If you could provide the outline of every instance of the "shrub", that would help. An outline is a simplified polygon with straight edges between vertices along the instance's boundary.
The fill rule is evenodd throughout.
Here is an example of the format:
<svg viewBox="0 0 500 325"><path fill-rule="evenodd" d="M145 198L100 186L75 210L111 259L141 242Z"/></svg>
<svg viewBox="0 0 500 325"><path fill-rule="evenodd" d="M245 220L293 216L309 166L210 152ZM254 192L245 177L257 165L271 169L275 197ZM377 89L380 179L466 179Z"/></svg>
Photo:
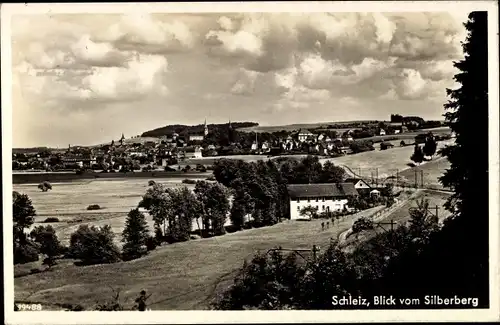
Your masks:
<svg viewBox="0 0 500 325"><path fill-rule="evenodd" d="M31 262L34 262L39 260L39 248L34 242L28 241L27 242L27 243L23 245L19 245L19 243L14 243L14 264L23 264Z"/></svg>
<svg viewBox="0 0 500 325"><path fill-rule="evenodd" d="M42 222L47 223L52 223L59 222L59 219L55 217L50 217L48 218L47 218Z"/></svg>
<svg viewBox="0 0 500 325"><path fill-rule="evenodd" d="M212 175L208 177L207 176L206 180L211 181L216 181L215 177Z"/></svg>
<svg viewBox="0 0 500 325"><path fill-rule="evenodd" d="M148 182L148 186L153 186L157 183L153 180L149 180Z"/></svg>
<svg viewBox="0 0 500 325"><path fill-rule="evenodd" d="M91 205L90 204L87 208L87 210L100 210L101 208L99 205L95 204Z"/></svg>
<svg viewBox="0 0 500 325"><path fill-rule="evenodd" d="M188 179L184 179L182 182L182 183L187 184L196 184L197 182L196 180Z"/></svg>
<svg viewBox="0 0 500 325"><path fill-rule="evenodd" d="M373 226L373 221L370 219L365 217L361 217L355 221L352 227L352 233L355 234L365 230L373 229L374 225Z"/></svg>
<svg viewBox="0 0 500 325"><path fill-rule="evenodd" d="M225 226L225 228L226 232L231 233L235 232L241 229L241 227L238 227L234 225L227 225L229 226Z"/></svg>
<svg viewBox="0 0 500 325"><path fill-rule="evenodd" d="M196 166L196 170L200 172L206 172L207 170L205 166L201 164L197 164Z"/></svg>
<svg viewBox="0 0 500 325"><path fill-rule="evenodd" d="M30 270L30 274L35 274L43 272L38 268L33 268Z"/></svg>
<svg viewBox="0 0 500 325"><path fill-rule="evenodd" d="M71 306L69 310L72 311L84 311L84 307L78 304L77 305Z"/></svg>
<svg viewBox="0 0 500 325"><path fill-rule="evenodd" d="M58 239L55 231L52 226L48 225L49 226L39 226L35 228L31 231L30 235L36 243L40 245L40 253L41 253L47 256L43 261L43 265L47 265L49 268L56 264L55 258L61 254L61 245Z"/></svg>
<svg viewBox="0 0 500 325"><path fill-rule="evenodd" d="M176 171L175 169L168 166L166 166L164 170L167 172Z"/></svg>
<svg viewBox="0 0 500 325"><path fill-rule="evenodd" d="M107 225L101 228L96 226L80 225L78 229L71 235L69 251L69 256L76 259L80 259L82 263L88 265L92 264L113 263L120 260L120 253L113 241L114 236L109 225Z"/></svg>
<svg viewBox="0 0 500 325"><path fill-rule="evenodd" d="M44 192L49 191L47 190L52 190L52 185L47 181L45 181L41 183L38 186L38 188Z"/></svg>
<svg viewBox="0 0 500 325"><path fill-rule="evenodd" d="M151 236L148 236L146 240L146 245L147 251L151 251L155 249L157 246L157 241L155 237Z"/></svg>

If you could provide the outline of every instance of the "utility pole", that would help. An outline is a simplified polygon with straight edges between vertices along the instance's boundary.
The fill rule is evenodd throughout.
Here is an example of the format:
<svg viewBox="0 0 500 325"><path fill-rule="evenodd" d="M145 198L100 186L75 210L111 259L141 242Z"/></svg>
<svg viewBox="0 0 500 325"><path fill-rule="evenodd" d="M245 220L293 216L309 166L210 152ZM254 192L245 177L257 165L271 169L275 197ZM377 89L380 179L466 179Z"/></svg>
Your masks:
<svg viewBox="0 0 500 325"><path fill-rule="evenodd" d="M419 187L418 186L417 170L413 171L415 172L415 188Z"/></svg>
<svg viewBox="0 0 500 325"><path fill-rule="evenodd" d="M396 169L396 183L399 188L399 171L400 170Z"/></svg>
<svg viewBox="0 0 500 325"><path fill-rule="evenodd" d="M378 168L376 168L376 184L378 188Z"/></svg>
<svg viewBox="0 0 500 325"><path fill-rule="evenodd" d="M423 170L419 171L421 172L421 186L424 187L424 176L423 178L424 174L423 176Z"/></svg>
<svg viewBox="0 0 500 325"><path fill-rule="evenodd" d="M436 218L440 219L439 218L438 213L439 208L437 204L435 208L436 210Z"/></svg>

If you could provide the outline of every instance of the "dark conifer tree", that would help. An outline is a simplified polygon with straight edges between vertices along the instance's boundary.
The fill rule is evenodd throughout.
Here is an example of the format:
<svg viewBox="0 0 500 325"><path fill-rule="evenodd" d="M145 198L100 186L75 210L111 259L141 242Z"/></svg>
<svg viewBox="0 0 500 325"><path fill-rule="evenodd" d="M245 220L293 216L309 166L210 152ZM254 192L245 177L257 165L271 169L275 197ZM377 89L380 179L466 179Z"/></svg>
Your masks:
<svg viewBox="0 0 500 325"><path fill-rule="evenodd" d="M128 260L138 258L145 254L147 252L146 247L146 243L148 236L148 232L147 223L144 214L137 209L132 209L127 216L125 228L122 235L123 236L122 241L124 242L123 251L123 255L124 259Z"/></svg>

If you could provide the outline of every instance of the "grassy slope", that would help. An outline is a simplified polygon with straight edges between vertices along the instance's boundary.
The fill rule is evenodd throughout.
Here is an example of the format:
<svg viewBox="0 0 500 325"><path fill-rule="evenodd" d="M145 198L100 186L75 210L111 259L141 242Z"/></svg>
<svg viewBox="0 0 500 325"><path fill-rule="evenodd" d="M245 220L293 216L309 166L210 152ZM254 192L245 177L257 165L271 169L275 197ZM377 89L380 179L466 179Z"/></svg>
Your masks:
<svg viewBox="0 0 500 325"><path fill-rule="evenodd" d="M325 247L331 238L337 238L338 234L350 227L355 216L351 216L328 230L321 231L321 220L315 220L310 222L288 221L269 227L244 231L222 236L164 246L154 251L148 256L138 260L108 265L77 267L65 261L50 272L24 276L15 279L15 299L46 303L68 303L92 306L98 301L109 299L112 295L111 287L122 290L121 296L125 305L130 307L133 299L140 290L144 289L153 294L150 302L157 302L150 307L155 310L173 310L206 309L215 291L219 291L230 285L232 272L241 266L244 259L248 259L258 250L264 251L279 246L286 248L311 248L313 244ZM29 266L16 266L17 273L21 269L25 269Z"/></svg>

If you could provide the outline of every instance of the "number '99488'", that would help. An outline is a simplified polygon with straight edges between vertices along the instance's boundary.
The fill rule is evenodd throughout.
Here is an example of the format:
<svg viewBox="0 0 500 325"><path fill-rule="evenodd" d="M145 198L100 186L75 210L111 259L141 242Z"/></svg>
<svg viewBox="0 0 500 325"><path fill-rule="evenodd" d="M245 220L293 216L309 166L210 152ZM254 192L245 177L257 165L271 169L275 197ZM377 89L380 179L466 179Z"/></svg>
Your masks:
<svg viewBox="0 0 500 325"><path fill-rule="evenodd" d="M42 309L42 305L40 304L30 304L16 303L16 306L19 311L41 311Z"/></svg>

